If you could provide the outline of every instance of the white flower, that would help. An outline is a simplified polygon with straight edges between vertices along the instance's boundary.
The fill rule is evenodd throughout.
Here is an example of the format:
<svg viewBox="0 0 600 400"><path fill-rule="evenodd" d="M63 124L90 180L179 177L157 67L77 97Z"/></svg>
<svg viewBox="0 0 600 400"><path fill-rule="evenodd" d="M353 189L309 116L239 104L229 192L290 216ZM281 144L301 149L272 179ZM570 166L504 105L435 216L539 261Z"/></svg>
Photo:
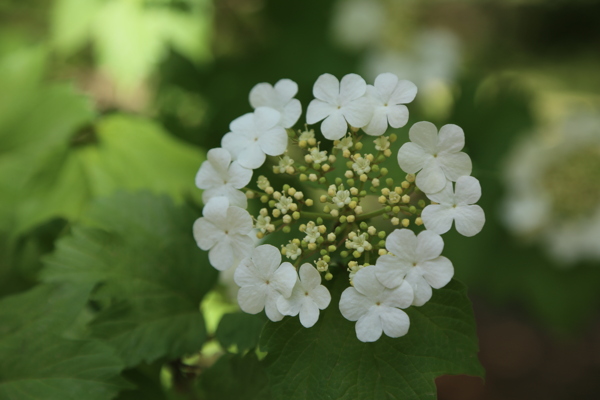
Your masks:
<svg viewBox="0 0 600 400"><path fill-rule="evenodd" d="M280 297L277 302L277 307L280 312L285 315L295 316L299 314L300 321L303 326L307 328L311 327L317 322L319 315L319 310L325 309L329 304L331 300L331 296L328 290L321 283L321 277L318 271L312 265L305 263L299 268L299 278L296 282L290 298Z"/></svg>
<svg viewBox="0 0 600 400"><path fill-rule="evenodd" d="M429 122L418 122L413 125L409 132L410 142L404 144L400 149L398 155L398 161L401 168L408 173L414 173L421 171L417 176L416 181L417 186L425 193L434 193L442 190L445 186L447 180L455 181L461 176L470 175L472 168L472 164L468 154L459 151L464 147L465 140L463 130L458 126L451 124L445 125L441 128L438 136L436 126Z"/></svg>
<svg viewBox="0 0 600 400"><path fill-rule="evenodd" d="M433 194L428 194L428 198L439 204L433 204L426 206L421 215L424 224L427 229L435 233L440 234L446 233L451 228L453 220L455 221L456 229L460 234L470 237L480 232L485 222L485 217L483 209L479 206L473 204L478 201L481 196L481 186L476 178L469 176L462 176L456 181L455 190L453 190L452 182L448 181L444 189L440 192Z"/></svg>
<svg viewBox="0 0 600 400"><path fill-rule="evenodd" d="M308 141L315 138L314 130L312 129L308 130L307 128L306 130L300 133L298 140L301 141Z"/></svg>
<svg viewBox="0 0 600 400"><path fill-rule="evenodd" d="M238 264L240 260L247 256L253 248L253 239L249 234L252 230L252 218L246 210L235 206L229 206L229 201L224 197L215 197L206 204L203 210L203 217L196 220L193 226L193 234L198 245L202 250L209 251L209 260L212 266L222 271Z"/></svg>
<svg viewBox="0 0 600 400"><path fill-rule="evenodd" d="M352 165L353 170L359 175L368 173L371 170L370 163L369 159L361 156L359 156L354 158L354 162Z"/></svg>
<svg viewBox="0 0 600 400"><path fill-rule="evenodd" d="M367 88L368 95L373 105L373 116L371 120L363 129L367 134L374 136L382 135L386 130L388 125L394 128L399 128L405 126L408 120L408 109L404 104L410 103L415 98L417 91L415 84L407 80L399 80L397 76L391 73L384 73L377 76L373 86L369 85Z"/></svg>
<svg viewBox="0 0 600 400"><path fill-rule="evenodd" d="M350 203L351 202L351 198L350 193L348 190L338 190L336 194L332 199L333 205L334 203L337 207L341 208Z"/></svg>
<svg viewBox="0 0 600 400"><path fill-rule="evenodd" d="M327 161L328 157L327 155L327 151L320 151L319 147L315 147L310 150L310 154L313 160L313 162L318 163L322 163L326 161Z"/></svg>
<svg viewBox="0 0 600 400"><path fill-rule="evenodd" d="M277 309L277 301L280 296L290 297L297 278L296 269L288 262L281 264L281 253L272 245L261 245L254 249L251 255L243 259L234 274L234 279L240 288L238 295L238 301L242 310L251 314L256 314L265 309L267 317L273 321L280 321L284 317Z"/></svg>
<svg viewBox="0 0 600 400"><path fill-rule="evenodd" d="M296 244L292 242L289 242L285 247L285 256L291 260L295 260L301 255L302 251L300 247Z"/></svg>
<svg viewBox="0 0 600 400"><path fill-rule="evenodd" d="M277 124L280 118L280 113L272 108L264 107L259 107L252 113L248 113L238 118L231 122L230 127L231 132L227 133L222 139L221 143L223 148L227 149L238 162L241 166L251 169L255 169L261 166L264 162L266 158L265 154L275 156L283 154L287 147L288 138L285 129Z"/></svg>
<svg viewBox="0 0 600 400"><path fill-rule="evenodd" d="M261 175L260 175L257 180L257 184L258 188L262 190L266 190L267 187L271 186L271 185L269 181L265 176Z"/></svg>
<svg viewBox="0 0 600 400"><path fill-rule="evenodd" d="M381 136L376 139L372 142L375 144L375 149L379 151L383 151L389 148L390 146L389 138L386 136Z"/></svg>
<svg viewBox="0 0 600 400"><path fill-rule="evenodd" d="M334 146L334 147L343 151L348 150L349 150L349 148L353 146L353 141L351 136L346 136L338 141Z"/></svg>
<svg viewBox="0 0 600 400"><path fill-rule="evenodd" d="M255 227L261 231L262 233L266 233L272 225L271 222L271 218L268 216L259 215L256 219Z"/></svg>
<svg viewBox="0 0 600 400"><path fill-rule="evenodd" d="M279 169L282 173L285 172L286 168L290 166L293 166L294 162L293 158L292 160L288 155L283 156L285 157L280 158L278 165Z"/></svg>
<svg viewBox="0 0 600 400"><path fill-rule="evenodd" d="M207 160L203 162L196 176L195 180L197 188L204 189L202 199L205 204L209 202L213 197L224 196L228 198L231 205L238 206L242 208L247 208L247 200L245 194L238 190L246 186L250 181L252 177L252 171L239 165L238 161L231 163L231 156L229 152L222 148L215 148L210 150L207 155Z"/></svg>
<svg viewBox="0 0 600 400"><path fill-rule="evenodd" d="M367 233L362 233L359 235L357 235L346 241L346 248L351 249L356 249L359 253L363 253L365 250L369 251L373 248L371 244L368 240L368 236Z"/></svg>
<svg viewBox="0 0 600 400"><path fill-rule="evenodd" d="M268 83L260 83L254 86L250 93L249 97L250 103L253 108L264 107L269 107L277 110L280 114L279 124L285 128L290 128L297 122L302 112L300 101L294 98L298 91L298 86L294 81L287 79L281 79L273 86Z"/></svg>
<svg viewBox="0 0 600 400"><path fill-rule="evenodd" d="M283 196L281 196L278 202L275 204L277 209L278 209L282 212L280 213L286 214L289 210L290 206L293 204L293 200L295 200L291 197Z"/></svg>
<svg viewBox="0 0 600 400"><path fill-rule="evenodd" d="M378 280L373 266L368 266L359 270L354 277L353 281L354 287L349 287L342 293L339 306L343 316L350 321L357 321L355 328L358 339L364 342L372 342L378 340L383 332L388 336L394 338L405 335L408 331L410 323L408 315L400 309L410 306L413 299L413 291L410 285L405 282L393 289L386 288Z"/></svg>
<svg viewBox="0 0 600 400"><path fill-rule="evenodd" d="M349 74L343 77L340 84L337 78L330 74L323 74L317 80L313 88L313 93L316 99L312 100L308 107L307 114L307 124L313 124L324 119L321 125L321 130L326 139L333 140L340 139L347 133L347 123L354 127L363 127L370 121L372 114L372 107L370 101L364 96L366 92L366 83L363 78L355 74Z"/></svg>
<svg viewBox="0 0 600 400"><path fill-rule="evenodd" d="M319 229L318 228L313 221L309 221L305 230L306 235L304 239L307 243L315 243L316 241L320 235Z"/></svg>
<svg viewBox="0 0 600 400"><path fill-rule="evenodd" d="M388 288L392 288L402 284L403 280L409 283L413 289L414 293L413 305L420 306L426 303L432 296L432 287L438 289L446 285L451 279L454 273L453 265L446 257L440 256L444 245L442 237L428 230L422 231L417 237L410 229L396 229L386 238L386 249L394 254L382 255L377 259L375 269L379 281Z"/></svg>

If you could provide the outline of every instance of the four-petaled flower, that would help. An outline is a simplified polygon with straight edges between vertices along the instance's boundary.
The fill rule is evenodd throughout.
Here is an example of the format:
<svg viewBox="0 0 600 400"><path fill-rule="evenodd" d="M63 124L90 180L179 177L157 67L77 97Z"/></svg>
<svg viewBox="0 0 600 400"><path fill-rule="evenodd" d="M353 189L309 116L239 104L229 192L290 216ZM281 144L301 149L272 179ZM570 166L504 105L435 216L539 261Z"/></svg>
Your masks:
<svg viewBox="0 0 600 400"><path fill-rule="evenodd" d="M438 135L435 125L429 122L418 122L413 125L409 132L410 142L403 144L398 153L398 161L401 168L408 173L415 173L422 171L417 175L416 184L426 194L440 192L445 186L447 180L456 181L459 177L470 175L472 168L472 164L468 155L460 150L464 147L465 139L463 129L453 124L444 125L440 130Z"/></svg>
<svg viewBox="0 0 600 400"><path fill-rule="evenodd" d="M278 111L280 115L279 125L285 128L290 128L297 122L302 112L300 101L294 98L298 91L298 85L293 81L289 79L281 79L273 86L268 83L260 83L254 86L250 92L249 97L250 104L253 108L264 107L269 107Z"/></svg>
<svg viewBox="0 0 600 400"><path fill-rule="evenodd" d="M378 136L383 134L389 126L396 128L403 127L408 121L408 108L404 105L413 101L417 93L417 88L415 84L407 80L399 80L397 76L391 73L384 73L377 76L373 86L368 84L367 93L372 103L373 109L373 115L371 121L362 129L368 134L374 136Z"/></svg>
<svg viewBox="0 0 600 400"><path fill-rule="evenodd" d="M485 222L485 215L483 209L479 206L473 204L478 201L481 196L481 186L476 178L469 176L461 176L456 182L454 191L452 186L452 182L447 182L446 187L440 192L433 194L428 194L428 198L439 204L432 204L427 206L423 211L421 217L426 228L431 231L438 234L443 234L450 230L453 220L455 223L456 229L460 234L470 237L475 235L480 232Z"/></svg>
<svg viewBox="0 0 600 400"><path fill-rule="evenodd" d="M227 133L222 139L221 143L223 148L229 151L242 167L252 169L259 168L264 162L266 158L266 154L273 156L280 155L284 153L287 147L288 137L284 128L278 125L280 118L280 113L272 108L266 107L259 107L252 113L248 113L238 118L231 122L230 127L231 132Z"/></svg>
<svg viewBox="0 0 600 400"><path fill-rule="evenodd" d="M313 88L314 99L309 105L307 111L307 124L313 124L325 119L321 125L321 130L326 139L333 140L340 139L346 134L348 125L359 128L364 126L370 121L372 114L372 105L365 95L367 85L363 78L355 74L349 74L343 77L341 82L334 76L330 74L323 74L317 80Z"/></svg>
<svg viewBox="0 0 600 400"><path fill-rule="evenodd" d="M247 199L244 193L236 189L242 189L249 183L252 177L252 171L239 165L237 161L231 162L231 154L226 150L222 148L212 148L207 155L207 159L201 166L196 176L195 180L197 187L204 190L202 198L205 204L209 202L212 198L219 196L224 196L228 198L231 205L243 208L247 208Z"/></svg>
<svg viewBox="0 0 600 400"><path fill-rule="evenodd" d="M406 229L396 229L386 238L386 249L394 254L387 254L378 258L375 267L377 277L382 284L390 289L396 287L404 282L408 282L414 291L414 298L413 305L420 306L426 303L432 297L432 287L438 289L446 285L451 279L454 273L453 266L449 259L440 255L444 245L442 238L437 234L427 230L422 231L417 237L413 231Z"/></svg>
<svg viewBox="0 0 600 400"><path fill-rule="evenodd" d="M405 335L408 331L410 323L408 315L399 308L408 308L413 300L413 291L410 285L405 282L392 289L387 288L380 283L375 274L375 267L369 266L359 270L353 278L353 287L346 288L341 296L339 307L343 316L350 321L357 321L355 327L358 339L364 342L372 342L378 340L383 332L388 336L394 338Z"/></svg>
<svg viewBox="0 0 600 400"><path fill-rule="evenodd" d="M194 237L200 249L209 251L209 260L212 266L221 271L237 265L241 260L249 254L253 247L253 238L249 235L252 230L252 218L246 210L235 206L230 206L227 197L215 197L206 204L203 210L203 217L196 220L193 226Z"/></svg>
<svg viewBox="0 0 600 400"><path fill-rule="evenodd" d="M331 300L331 295L325 286L321 285L321 277L319 273L311 264L305 263L299 268L299 278L296 282L291 295L289 298L283 296L279 297L277 304L278 310L285 315L295 316L299 314L300 321L303 326L307 328L311 327L317 322L319 315L319 310L325 309L329 304Z"/></svg>
<svg viewBox="0 0 600 400"><path fill-rule="evenodd" d="M265 309L267 317L273 321L280 321L284 315L277 310L277 303L279 296L290 297L295 284L298 278L296 271L292 264L285 262L281 265L281 255L278 249L270 245L262 245L255 248L250 256L243 259L234 274L234 280L240 288L238 292L238 301L242 310L251 314L256 314Z"/></svg>

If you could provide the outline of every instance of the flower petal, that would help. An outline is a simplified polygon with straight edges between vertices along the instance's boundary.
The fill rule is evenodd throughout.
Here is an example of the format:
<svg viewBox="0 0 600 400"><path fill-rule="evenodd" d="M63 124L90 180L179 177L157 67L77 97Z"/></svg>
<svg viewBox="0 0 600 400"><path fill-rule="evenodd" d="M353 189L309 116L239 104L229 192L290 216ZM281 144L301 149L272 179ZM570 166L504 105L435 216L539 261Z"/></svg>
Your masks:
<svg viewBox="0 0 600 400"><path fill-rule="evenodd" d="M240 288L238 292L238 302L241 309L245 312L252 314L256 314L263 310L265 306L266 298L266 289L263 284L263 286L245 286Z"/></svg>
<svg viewBox="0 0 600 400"><path fill-rule="evenodd" d="M383 331L382 323L380 318L380 314L379 307L373 306L367 313L359 318L356 324L355 329L358 339L363 342L373 342L379 339Z"/></svg>
<svg viewBox="0 0 600 400"><path fill-rule="evenodd" d="M427 194L441 191L446 186L446 176L443 169L438 164L435 158L430 158L424 163L423 168L417 176L416 180L416 184L419 188L421 190Z"/></svg>
<svg viewBox="0 0 600 400"><path fill-rule="evenodd" d="M291 263L285 262L276 270L272 276L271 284L272 288L280 293L285 297L290 297L293 289L298 279L298 276L296 270Z"/></svg>
<svg viewBox="0 0 600 400"><path fill-rule="evenodd" d="M199 218L194 222L193 227L193 234L197 244L199 248L206 251L213 247L219 240L223 238L224 233L216 228L214 225L205 218Z"/></svg>
<svg viewBox="0 0 600 400"><path fill-rule="evenodd" d="M299 270L299 276L303 287L307 290L311 290L318 287L321 283L321 277L319 273L315 267L308 263L304 263L306 264L302 264Z"/></svg>
<svg viewBox="0 0 600 400"><path fill-rule="evenodd" d="M229 235L233 235L238 234L244 235L249 234L253 227L252 218L248 212L244 209L234 206L230 206L227 210L227 223L226 227Z"/></svg>
<svg viewBox="0 0 600 400"><path fill-rule="evenodd" d="M417 92L417 87L413 82L406 80L400 80L397 84L392 93L389 99L389 104L406 104L412 102L416 96Z"/></svg>
<svg viewBox="0 0 600 400"><path fill-rule="evenodd" d="M403 105L388 105L388 109L387 116L390 126L394 128L399 128L405 126L408 121L409 113L407 107Z"/></svg>
<svg viewBox="0 0 600 400"><path fill-rule="evenodd" d="M464 147L465 143L465 138L464 131L459 126L452 124L449 124L442 126L439 132L439 136L438 151L441 152L443 151L453 153L459 152Z"/></svg>
<svg viewBox="0 0 600 400"><path fill-rule="evenodd" d="M287 147L288 141L288 137L284 128L279 126L277 126L263 133L259 138L258 143L260 147L263 152L269 155L274 156L280 155L284 153Z"/></svg>
<svg viewBox="0 0 600 400"><path fill-rule="evenodd" d="M408 229L396 229L391 233L390 233L386 239L386 249L391 252L400 259L409 261L411 262L416 261L415 249L417 246L417 238L414 232Z"/></svg>
<svg viewBox="0 0 600 400"><path fill-rule="evenodd" d="M426 262L421 265L423 272L423 277L432 288L439 289L449 283L454 274L454 269L450 260L445 257L441 256L437 258Z"/></svg>
<svg viewBox="0 0 600 400"><path fill-rule="evenodd" d="M290 102L285 105L283 112L282 119L279 124L285 128L289 128L293 126L297 122L300 117L302 113L302 109L300 101L296 99L292 99Z"/></svg>
<svg viewBox="0 0 600 400"><path fill-rule="evenodd" d="M470 237L475 235L481 231L485 222L485 215L483 209L477 205L468 205L466 206L461 206L456 208L455 225L458 232L466 237Z"/></svg>
<svg viewBox="0 0 600 400"><path fill-rule="evenodd" d="M468 205L476 203L480 199L481 195L481 187L479 182L476 178L469 176L462 176L457 179L456 183L455 192L455 198L458 205Z"/></svg>
<svg viewBox="0 0 600 400"><path fill-rule="evenodd" d="M369 308L376 303L365 296L361 294L353 287L348 287L343 292L341 296L339 306L341 314L347 319L351 321L356 321L363 315L368 312Z"/></svg>
<svg viewBox="0 0 600 400"><path fill-rule="evenodd" d="M357 291L371 299L378 299L381 295L385 288L376 277L376 271L375 266L367 266L367 267L360 269L356 274L353 279L353 284Z"/></svg>
<svg viewBox="0 0 600 400"><path fill-rule="evenodd" d="M382 307L380 314L380 318L383 330L386 335L392 338L395 338L403 336L408 332L410 325L410 320L407 314L403 311L396 308L388 307Z"/></svg>
<svg viewBox="0 0 600 400"><path fill-rule="evenodd" d="M261 270L267 280L270 278L280 266L281 262L281 254L277 248L271 245L266 244L259 246L254 249L252 255L252 259L255 265Z"/></svg>
<svg viewBox="0 0 600 400"><path fill-rule="evenodd" d="M448 179L452 181L456 181L459 177L463 176L467 176L471 174L472 168L472 163L470 158L464 151L459 153L449 154L439 154L438 158L440 165L443 170L445 175Z"/></svg>
<svg viewBox="0 0 600 400"><path fill-rule="evenodd" d="M318 308L322 310L328 307L331 301L331 294L325 286L321 285L311 290L310 296L317 306Z"/></svg>
<svg viewBox="0 0 600 400"><path fill-rule="evenodd" d="M235 119L231 122L229 127L231 132L234 132L240 134L250 134L254 132L255 128L255 121L253 113L247 113ZM226 147L223 144L222 147Z"/></svg>
<svg viewBox="0 0 600 400"><path fill-rule="evenodd" d="M440 235L449 231L452 225L454 218L454 210L451 206L445 205L428 205L422 212L421 217L426 229Z"/></svg>
<svg viewBox="0 0 600 400"><path fill-rule="evenodd" d="M420 268L415 268L406 276L406 281L410 284L413 289L414 297L412 305L421 306L431 299L432 295L432 290L429 284L422 276L419 272Z"/></svg>
<svg viewBox="0 0 600 400"><path fill-rule="evenodd" d="M431 123L426 121L425 121L415 123L410 129L409 132L409 137L412 142L422 147L425 152L431 154L436 154L438 147L438 138L437 129L435 125Z"/></svg>
<svg viewBox="0 0 600 400"><path fill-rule="evenodd" d="M395 74L391 73L381 73L375 78L374 82L374 86L380 94L382 99L386 103L388 103L392 94L398 83L398 78Z"/></svg>
<svg viewBox="0 0 600 400"><path fill-rule="evenodd" d="M240 191L235 189L227 184L222 186L209 189L205 189L202 195L202 201L206 204L211 200L216 197L226 197L229 201L229 205L240 207L245 209L247 206L247 199L245 194Z"/></svg>
<svg viewBox="0 0 600 400"><path fill-rule="evenodd" d="M297 83L289 79L281 79L276 83L274 87L277 92L282 100L290 100L296 95L298 91L298 87Z"/></svg>
<svg viewBox="0 0 600 400"><path fill-rule="evenodd" d="M319 317L319 309L315 303L311 299L307 297L302 303L301 308L299 314L299 318L301 323L305 328L309 328L313 326L317 321Z"/></svg>
<svg viewBox="0 0 600 400"><path fill-rule="evenodd" d="M390 255L383 255L377 259L375 267L376 276L379 282L384 286L388 288L395 288L401 285L405 276L411 265L405 261Z"/></svg>
<svg viewBox="0 0 600 400"><path fill-rule="evenodd" d="M249 286L253 286L265 284L265 280L255 274L254 265L252 259L248 256L243 259L235 270L233 278L235 283L240 287Z"/></svg>
<svg viewBox="0 0 600 400"><path fill-rule="evenodd" d="M257 83L251 90L249 96L249 101L252 107L255 108L263 106L267 106L275 102L275 95L274 90L272 85L268 83Z"/></svg>
<svg viewBox="0 0 600 400"><path fill-rule="evenodd" d="M257 130L261 133L270 129L274 127L278 124L281 119L281 115L280 112L270 107L258 107L254 112L254 123Z"/></svg>
<svg viewBox="0 0 600 400"><path fill-rule="evenodd" d="M238 133L230 132L223 136L221 142L221 146L229 152L234 160L238 158L240 153L249 146L252 142L248 137Z"/></svg>
<svg viewBox="0 0 600 400"><path fill-rule="evenodd" d="M258 143L259 142L248 142L245 147L238 155L237 160L241 166L250 169L256 169L260 167L265 162L266 158L265 154Z"/></svg>
<svg viewBox="0 0 600 400"><path fill-rule="evenodd" d="M399 164L402 170L408 173L416 173L423 168L426 160L432 156L427 154L422 147L416 144L411 142L407 142L400 148L397 156Z"/></svg>
<svg viewBox="0 0 600 400"><path fill-rule="evenodd" d="M351 126L359 128L363 127L367 125L371 119L373 115L373 102L366 97L362 97L357 99L342 106L341 110L344 116L348 122Z"/></svg>
<svg viewBox="0 0 600 400"><path fill-rule="evenodd" d="M235 256L232 249L230 239L225 235L221 240L216 243L209 251L209 261L212 266L218 270L223 271L233 266L235 261Z"/></svg>
<svg viewBox="0 0 600 400"><path fill-rule="evenodd" d="M443 240L440 235L428 230L423 230L417 237L417 241L416 252L418 259L419 263L439 257L444 248L444 244Z"/></svg>
<svg viewBox="0 0 600 400"><path fill-rule="evenodd" d="M331 104L337 105L338 95L339 97L340 85L338 79L334 76L330 74L326 73L319 76L313 87L313 95L318 99Z"/></svg>
<svg viewBox="0 0 600 400"><path fill-rule="evenodd" d="M411 285L408 282L404 281L396 288L390 290L386 290L381 298L381 303L389 307L405 308L409 307L412 303L414 298L414 293Z"/></svg>
<svg viewBox="0 0 600 400"><path fill-rule="evenodd" d="M277 306L277 302L281 294L271 288L267 288L267 294L265 304L265 312L267 316L270 320L275 322L279 321L283 319L284 315L278 311Z"/></svg>
<svg viewBox="0 0 600 400"><path fill-rule="evenodd" d="M308 124L313 124L327 117L334 112L338 110L338 107L329 103L317 99L313 99L309 104L307 111L306 119Z"/></svg>
<svg viewBox="0 0 600 400"><path fill-rule="evenodd" d="M453 185L451 181L447 180L444 189L438 192L434 193L428 193L427 196L431 201L444 205L455 205L455 199Z"/></svg>
<svg viewBox="0 0 600 400"><path fill-rule="evenodd" d="M366 92L367 85L364 79L360 76L356 74L351 73L344 76L340 83L339 100L341 105L343 106L364 95Z"/></svg>
<svg viewBox="0 0 600 400"><path fill-rule="evenodd" d="M347 123L342 114L339 110L336 110L323 121L321 125L321 130L325 138L331 140L336 140L342 138L346 133L348 128Z"/></svg>
<svg viewBox="0 0 600 400"><path fill-rule="evenodd" d="M388 126L388 122L387 107L380 106L374 109L373 116L371 120L367 125L362 128L368 135L375 136L379 136L383 134L386 130Z"/></svg>

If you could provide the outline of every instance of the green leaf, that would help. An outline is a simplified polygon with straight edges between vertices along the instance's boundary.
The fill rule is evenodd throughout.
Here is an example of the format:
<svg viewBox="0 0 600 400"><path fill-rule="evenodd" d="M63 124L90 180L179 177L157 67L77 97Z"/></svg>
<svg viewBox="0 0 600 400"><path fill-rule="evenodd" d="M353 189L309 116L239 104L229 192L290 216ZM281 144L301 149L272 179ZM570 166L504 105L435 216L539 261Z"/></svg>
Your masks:
<svg viewBox="0 0 600 400"><path fill-rule="evenodd" d="M236 400L240 399L253 400L267 400L271 398L268 383L268 379L263 366L254 353L249 353L243 356L226 353L212 366L209 369L202 373L199 386L204 393L207 400Z"/></svg>
<svg viewBox="0 0 600 400"><path fill-rule="evenodd" d="M23 399L56 400L72 399L107 400L113 398L118 391L130 386L118 376L124 366L120 359L109 346L94 340L69 340L60 335L70 325L85 306L91 286L55 285L40 285L35 288L22 294L3 299L0 303L0 319L3 323L0 327L0 399Z"/></svg>
<svg viewBox="0 0 600 400"><path fill-rule="evenodd" d="M454 281L442 289L434 291L433 297L425 306L406 309L412 323L406 336L394 339L385 336L373 343L362 343L356 338L354 323L343 318L338 307L341 291L347 286L345 280L339 278L334 284L331 305L323 313L314 328L306 329L300 325L298 318L287 318L279 323L268 323L260 339L261 350L269 352L264 360L274 398L297 399L436 399L435 377L445 374L465 374L482 376L483 372L477 358L478 345L472 309L464 285Z"/></svg>
<svg viewBox="0 0 600 400"><path fill-rule="evenodd" d="M215 283L218 273L208 262L206 253L198 249L190 231L195 217L189 209L175 206L169 198L155 196L148 193L132 194L119 193L94 204L85 220L91 227L75 227L72 235L58 242L56 252L47 259L47 267L42 273L42 279L49 282L69 282L75 284L102 284L93 297L102 309L91 325L92 334L114 346L129 368L144 361L149 363L162 357L174 358L199 350L206 338L204 321L199 310L200 301Z"/></svg>
<svg viewBox="0 0 600 400"><path fill-rule="evenodd" d="M260 334L267 320L263 313L259 314L253 315L242 312L237 312L224 315L221 320L216 331L215 335L222 347L227 350L230 346L236 346L238 352L242 353L257 346Z"/></svg>

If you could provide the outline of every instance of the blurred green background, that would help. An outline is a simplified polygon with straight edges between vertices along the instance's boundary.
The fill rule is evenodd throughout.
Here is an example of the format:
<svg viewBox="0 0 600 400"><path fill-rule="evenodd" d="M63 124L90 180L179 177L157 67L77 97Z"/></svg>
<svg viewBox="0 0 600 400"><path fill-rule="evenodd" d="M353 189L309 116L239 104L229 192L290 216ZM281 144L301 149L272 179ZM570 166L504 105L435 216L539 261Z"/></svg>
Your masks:
<svg viewBox="0 0 600 400"><path fill-rule="evenodd" d="M66 235L93 201L120 191L146 191L168 195L175 201L200 209L200 191L194 187L194 177L208 149L218 146L233 119L249 111L248 92L257 83L289 78L299 83L299 99L305 108L312 98L312 86L318 75L360 73L370 84L378 73L390 71L417 84L420 93L410 107L409 125L396 131L401 140L406 140L410 124L423 120L458 124L466 131L467 151L474 163L473 175L481 180L487 222L481 234L470 239L451 232L445 236L445 254L454 262L457 278L468 284L478 321L482 362L488 371L485 385L475 378L445 377L437 380L441 399L596 399L600 384L596 379L600 370L600 127L600 2L569 0L458 1L364 0L307 0L300 2L263 0L0 0L0 297L20 293L36 285L43 258L53 250L57 239Z"/></svg>

